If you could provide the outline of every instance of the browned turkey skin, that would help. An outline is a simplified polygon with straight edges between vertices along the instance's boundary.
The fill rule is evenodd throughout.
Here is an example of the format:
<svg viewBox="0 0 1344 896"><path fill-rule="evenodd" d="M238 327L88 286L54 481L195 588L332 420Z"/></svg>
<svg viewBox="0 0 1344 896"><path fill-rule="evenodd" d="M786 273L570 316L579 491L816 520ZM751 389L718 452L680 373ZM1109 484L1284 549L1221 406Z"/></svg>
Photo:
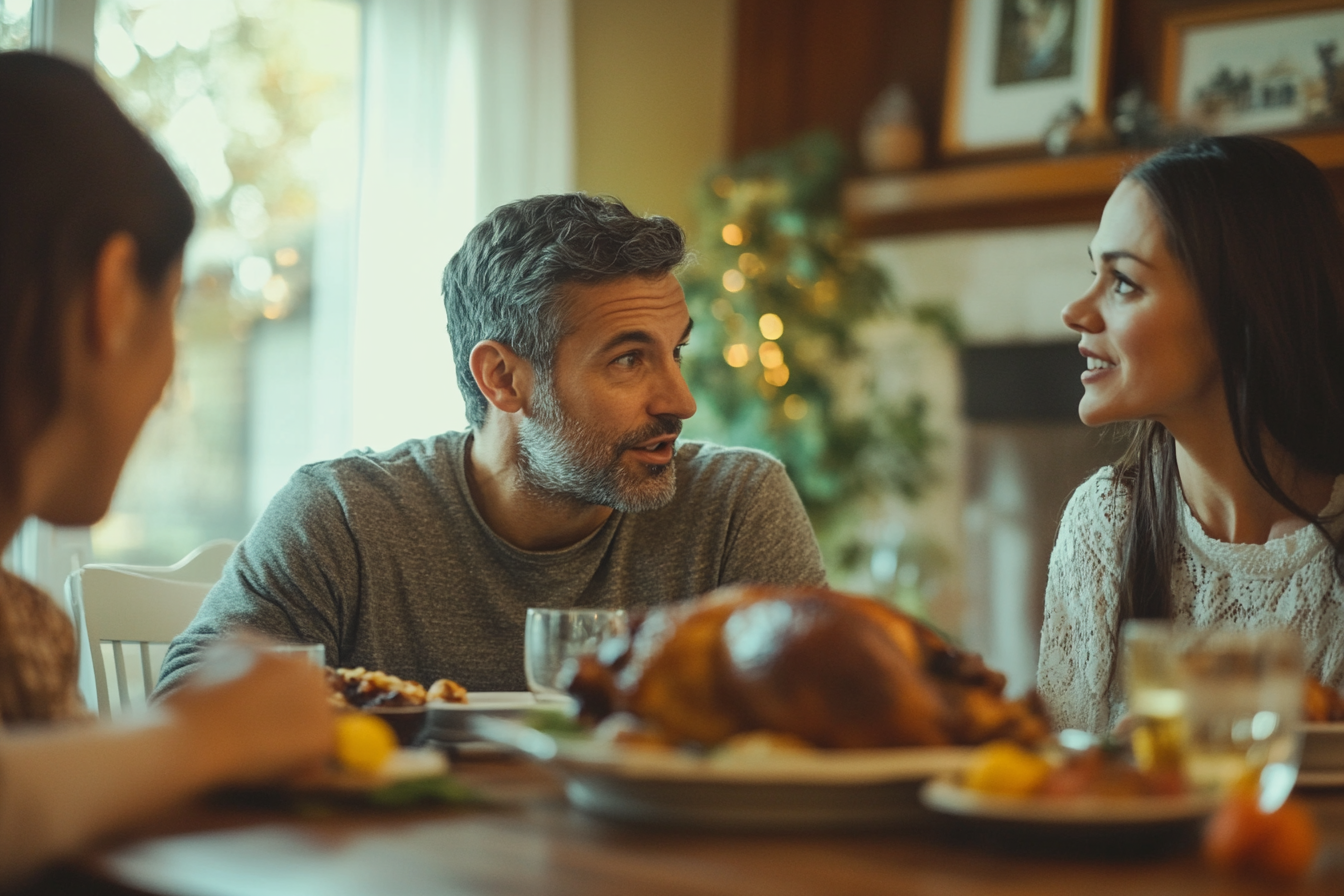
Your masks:
<svg viewBox="0 0 1344 896"><path fill-rule="evenodd" d="M819 747L858 748L979 743L1002 736L1030 743L1044 737L1048 727L1032 700L1012 701L1003 698L1004 676L987 668L976 654L961 653L916 619L876 601L818 588L731 585L689 603L651 612L626 639L606 642L598 655L581 661L570 688L585 715L595 720L617 711L632 712L667 742L713 746L741 733L762 730L791 735Z"/></svg>

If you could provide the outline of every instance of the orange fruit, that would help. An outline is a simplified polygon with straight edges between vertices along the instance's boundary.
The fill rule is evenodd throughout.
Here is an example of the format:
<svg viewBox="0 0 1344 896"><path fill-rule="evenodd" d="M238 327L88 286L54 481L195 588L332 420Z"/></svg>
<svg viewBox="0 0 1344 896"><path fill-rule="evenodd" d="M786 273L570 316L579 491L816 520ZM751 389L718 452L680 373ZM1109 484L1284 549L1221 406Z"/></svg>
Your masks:
<svg viewBox="0 0 1344 896"><path fill-rule="evenodd" d="M1319 838L1314 820L1309 812L1301 802L1289 799L1281 808L1267 816L1268 831L1259 851L1259 868L1275 876L1283 878L1295 878L1303 876L1312 865L1319 845Z"/></svg>
<svg viewBox="0 0 1344 896"><path fill-rule="evenodd" d="M1248 868L1253 864L1255 855L1266 835L1266 816L1260 812L1254 794L1238 789L1225 800L1211 818L1205 830L1203 849L1206 860L1216 868L1226 871Z"/></svg>
<svg viewBox="0 0 1344 896"><path fill-rule="evenodd" d="M1238 788L1220 807L1210 820L1205 832L1203 850L1206 860L1216 868L1226 871L1257 871L1281 878L1298 878L1308 871L1316 855L1319 839L1313 818L1302 803L1291 799L1273 813L1261 813L1253 792Z"/></svg>

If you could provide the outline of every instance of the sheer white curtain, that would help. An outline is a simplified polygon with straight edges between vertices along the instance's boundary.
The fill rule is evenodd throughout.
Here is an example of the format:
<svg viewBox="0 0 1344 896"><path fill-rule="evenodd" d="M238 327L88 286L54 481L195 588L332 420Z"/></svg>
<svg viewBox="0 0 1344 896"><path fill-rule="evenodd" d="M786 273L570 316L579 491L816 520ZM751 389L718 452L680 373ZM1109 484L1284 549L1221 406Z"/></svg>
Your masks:
<svg viewBox="0 0 1344 896"><path fill-rule="evenodd" d="M402 441L465 425L462 401L457 389L439 288L442 269L471 227L493 207L516 198L572 189L572 92L569 0L365 0L365 44L362 171L359 197L357 267L349 345L349 444L385 449Z"/></svg>

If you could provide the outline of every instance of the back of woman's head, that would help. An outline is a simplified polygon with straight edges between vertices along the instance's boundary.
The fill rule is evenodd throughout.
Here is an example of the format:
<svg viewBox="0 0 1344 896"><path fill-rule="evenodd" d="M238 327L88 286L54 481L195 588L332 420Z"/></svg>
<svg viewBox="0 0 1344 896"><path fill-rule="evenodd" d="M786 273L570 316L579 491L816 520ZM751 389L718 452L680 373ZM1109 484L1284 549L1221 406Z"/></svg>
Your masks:
<svg viewBox="0 0 1344 896"><path fill-rule="evenodd" d="M1327 181L1312 163L1288 145L1260 137L1206 138L1159 154L1136 168L1129 177L1144 186L1157 208L1165 229L1168 248L1184 269L1200 298L1219 355L1229 409L1242 454L1253 471L1265 465L1259 433L1266 431L1308 470L1336 474L1344 472L1344 226Z"/></svg>
<svg viewBox="0 0 1344 896"><path fill-rule="evenodd" d="M0 53L0 205L0 471L0 489L11 491L14 462L25 444L59 409L64 366L62 326L72 306L85 296L100 254L111 235L124 231L136 241L138 277L153 296L182 252L195 220L191 200L166 161L87 71L62 60L30 53Z"/></svg>

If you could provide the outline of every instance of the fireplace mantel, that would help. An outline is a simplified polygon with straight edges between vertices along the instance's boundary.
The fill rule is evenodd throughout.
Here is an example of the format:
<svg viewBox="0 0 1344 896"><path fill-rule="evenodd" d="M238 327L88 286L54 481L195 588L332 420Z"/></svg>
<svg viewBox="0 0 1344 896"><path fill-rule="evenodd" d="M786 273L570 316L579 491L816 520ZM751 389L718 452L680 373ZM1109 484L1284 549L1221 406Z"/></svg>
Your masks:
<svg viewBox="0 0 1344 896"><path fill-rule="evenodd" d="M1124 171L1147 155L1130 150L1052 158L1040 158L931 170L902 175L873 176L853 179L846 183L843 200L845 216L855 234L866 238L951 230L980 229L1095 221ZM1298 149L1325 171L1344 205L1344 129L1283 136L1279 138Z"/></svg>

